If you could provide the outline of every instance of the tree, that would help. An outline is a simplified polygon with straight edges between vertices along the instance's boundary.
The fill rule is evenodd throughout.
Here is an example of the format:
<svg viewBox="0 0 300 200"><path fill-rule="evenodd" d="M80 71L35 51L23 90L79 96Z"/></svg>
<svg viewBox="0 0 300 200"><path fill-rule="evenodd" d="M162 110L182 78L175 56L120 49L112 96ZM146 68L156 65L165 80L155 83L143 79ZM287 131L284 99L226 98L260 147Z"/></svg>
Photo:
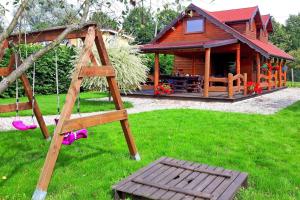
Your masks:
<svg viewBox="0 0 300 200"><path fill-rule="evenodd" d="M94 12L91 17L90 20L96 22L100 28L112 29L117 30L119 26L118 22L110 17L105 13L101 11L97 11L99 12Z"/></svg>
<svg viewBox="0 0 300 200"><path fill-rule="evenodd" d="M277 22L273 19L272 20L274 32L271 35L270 33L270 38L269 38L272 43L282 49L286 51L290 51L291 50L292 42L291 35L287 32L285 26Z"/></svg>
<svg viewBox="0 0 300 200"><path fill-rule="evenodd" d="M39 30L51 27L66 25L76 22L78 23L79 21L79 17L78 19L76 8L75 10L74 5L70 4L65 1L61 0L38 0L37 2L30 4L26 12L25 13L25 17L27 22L30 27L31 30Z"/></svg>
<svg viewBox="0 0 300 200"><path fill-rule="evenodd" d="M291 62L288 63L288 66L291 68L296 69L296 68L300 69L300 48L296 49L298 50L293 50L288 53L293 56L295 60Z"/></svg>
<svg viewBox="0 0 300 200"><path fill-rule="evenodd" d="M174 20L179 14L179 12L174 10L170 8L169 7L167 3L165 7L164 5L164 9L158 12L157 17L157 22L158 26L157 29L157 33L158 33L162 30Z"/></svg>
<svg viewBox="0 0 300 200"><path fill-rule="evenodd" d="M289 34L291 38L292 43L291 44L291 50L298 50L296 49L300 48L300 13L297 14L299 15L290 15L286 22L286 30L287 34Z"/></svg>
<svg viewBox="0 0 300 200"><path fill-rule="evenodd" d="M124 31L135 36L136 40L134 41L138 44L144 44L150 42L153 38L154 37L155 25L154 20L150 11L147 9L143 7L136 7L130 11L128 15L124 20L123 27Z"/></svg>

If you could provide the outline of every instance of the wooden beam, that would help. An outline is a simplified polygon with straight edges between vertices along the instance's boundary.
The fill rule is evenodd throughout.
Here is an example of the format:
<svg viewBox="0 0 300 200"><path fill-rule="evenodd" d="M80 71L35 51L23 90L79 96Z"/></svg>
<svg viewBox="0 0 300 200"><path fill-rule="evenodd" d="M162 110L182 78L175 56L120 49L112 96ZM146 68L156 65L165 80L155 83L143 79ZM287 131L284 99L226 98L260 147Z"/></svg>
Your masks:
<svg viewBox="0 0 300 200"><path fill-rule="evenodd" d="M117 111L110 112L108 113L100 114L92 116L83 117L74 119L66 120L63 126L62 133L64 133L72 131L86 128L99 125L117 121L119 121L127 119L127 114L126 110L119 110Z"/></svg>
<svg viewBox="0 0 300 200"><path fill-rule="evenodd" d="M13 104L0 105L0 113L15 112L17 109L17 104L15 103L11 103ZM32 104L29 102L20 102L18 105L18 109L19 111L24 110L28 110L32 108Z"/></svg>
<svg viewBox="0 0 300 200"><path fill-rule="evenodd" d="M268 90L270 91L272 86L271 73L271 72L272 71L268 70L268 76L267 74L268 78ZM271 64L271 60L269 58L268 63L269 64Z"/></svg>
<svg viewBox="0 0 300 200"><path fill-rule="evenodd" d="M78 59L78 63L76 64L69 90L66 96L66 100L61 113L60 118L54 132L52 141L41 173L37 186L36 192L46 192L53 172L54 168L62 143L64 136L59 133L62 133L63 125L65 121L69 119L71 115L73 107L75 103L77 96L79 92L82 79L78 79L79 74L82 66L87 65L89 60L90 51L94 43L95 35L95 27L89 27L86 37L83 50L81 52Z"/></svg>
<svg viewBox="0 0 300 200"><path fill-rule="evenodd" d="M157 53L155 53L155 57L154 68L154 90L156 89L159 84L159 54Z"/></svg>
<svg viewBox="0 0 300 200"><path fill-rule="evenodd" d="M209 85L210 69L210 58L211 50L212 49L209 48L205 49L205 65L204 82L204 97L208 97L209 95Z"/></svg>
<svg viewBox="0 0 300 200"><path fill-rule="evenodd" d="M5 53L6 48L8 48L8 42L9 41L5 40L0 44L0 61L2 61L2 59Z"/></svg>
<svg viewBox="0 0 300 200"><path fill-rule="evenodd" d="M51 136L50 135L45 122L44 120L38 104L36 100L34 102L33 111L34 113L41 130L45 139L47 139ZM29 81L26 75L24 73L20 78L24 86L25 93L30 103L32 103L34 99L33 98L33 94L31 86Z"/></svg>
<svg viewBox="0 0 300 200"><path fill-rule="evenodd" d="M95 42L98 53L101 61L102 65L111 65L110 62L108 54L106 50L105 44L103 40L102 33L101 31L97 29L96 32L96 37Z"/></svg>
<svg viewBox="0 0 300 200"><path fill-rule="evenodd" d="M283 59L281 59L279 64L279 68L278 79L279 77L278 82L278 86L281 87L282 85L282 73Z"/></svg>
<svg viewBox="0 0 300 200"><path fill-rule="evenodd" d="M12 69L8 67L0 67L0 76L8 76L12 71Z"/></svg>
<svg viewBox="0 0 300 200"><path fill-rule="evenodd" d="M26 36L26 42L29 43L36 43L48 41L52 41L56 39L66 28L67 27L56 27L58 28L49 29L41 31L36 31L27 33ZM88 27L89 26L85 27L80 30L69 33L65 38L66 39L72 39L83 38L85 37L87 32ZM12 35L6 40L14 42L15 44L19 43L19 34L15 34L13 35ZM23 34L21 34L20 42L23 43L25 42L25 35Z"/></svg>
<svg viewBox="0 0 300 200"><path fill-rule="evenodd" d="M257 74L256 78L257 80L256 81L259 85L260 83L260 78L261 70L260 72L261 68L260 70L261 64L260 54L257 52L256 55L256 60L257 68L257 72L256 76Z"/></svg>
<svg viewBox="0 0 300 200"><path fill-rule="evenodd" d="M236 55L236 74L240 74L241 73L240 64L240 56L241 58L240 54L240 51L241 47L240 49L240 44L237 44ZM239 79L237 79L237 85L240 89L241 80Z"/></svg>
<svg viewBox="0 0 300 200"><path fill-rule="evenodd" d="M140 157L137 151L137 148L134 141L129 124L128 119L126 119L120 121L121 125L126 141L131 157L136 160L140 160ZM107 81L109 86L109 89L113 98L114 103L117 110L121 110L125 108L124 107L121 97L117 82L115 78L116 77L107 77ZM101 32L97 30L96 33L96 38L95 42L99 56L101 60L102 65L110 65L110 61L103 41L102 34Z"/></svg>
<svg viewBox="0 0 300 200"><path fill-rule="evenodd" d="M234 93L233 84L233 75L234 74L230 73L228 75L228 96L229 98L233 98Z"/></svg>
<svg viewBox="0 0 300 200"><path fill-rule="evenodd" d="M113 67L109 66L84 66L86 67L82 67L82 68L79 75L80 78L87 77L93 77L97 76L102 77L114 77L115 75L115 73Z"/></svg>
<svg viewBox="0 0 300 200"><path fill-rule="evenodd" d="M248 91L247 82L247 73L244 73L244 81L243 79L244 83L244 96L247 96L248 92L247 89Z"/></svg>

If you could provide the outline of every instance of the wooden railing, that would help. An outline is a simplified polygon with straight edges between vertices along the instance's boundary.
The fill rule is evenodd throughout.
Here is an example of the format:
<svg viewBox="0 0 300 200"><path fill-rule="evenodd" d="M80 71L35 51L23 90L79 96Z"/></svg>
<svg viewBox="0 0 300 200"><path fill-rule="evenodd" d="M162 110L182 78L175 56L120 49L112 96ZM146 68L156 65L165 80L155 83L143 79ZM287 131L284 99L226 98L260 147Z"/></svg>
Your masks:
<svg viewBox="0 0 300 200"><path fill-rule="evenodd" d="M232 99L235 93L239 93L242 89L245 96L247 95L247 75L246 73L242 74L238 74L234 76L232 76L234 75L230 73L229 72L228 77L217 78L219 77L210 77L209 80L209 91L212 92L228 92L228 97ZM223 86L215 86L214 83L223 83ZM236 83L236 84L233 83L237 82Z"/></svg>
<svg viewBox="0 0 300 200"><path fill-rule="evenodd" d="M286 77L287 73L286 71L282 73L279 73L278 78L279 78L278 81L279 81L278 85L279 87L288 85L286 84L287 80L287 75Z"/></svg>
<svg viewBox="0 0 300 200"><path fill-rule="evenodd" d="M278 73L277 71L273 74L272 72L268 72L268 75L262 74L260 76L260 86L261 88L271 90L273 88L277 88L278 84L279 86L277 79L278 81Z"/></svg>

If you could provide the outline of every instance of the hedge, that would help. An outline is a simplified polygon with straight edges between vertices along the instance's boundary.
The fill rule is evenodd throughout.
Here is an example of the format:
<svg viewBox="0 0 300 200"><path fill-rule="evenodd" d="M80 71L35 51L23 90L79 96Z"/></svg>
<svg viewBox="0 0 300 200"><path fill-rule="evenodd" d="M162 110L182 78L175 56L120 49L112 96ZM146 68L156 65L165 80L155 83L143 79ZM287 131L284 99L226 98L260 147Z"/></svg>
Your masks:
<svg viewBox="0 0 300 200"><path fill-rule="evenodd" d="M52 50L36 61L36 71L35 90L36 94L52 94L56 93L55 74L55 52L56 51ZM75 49L73 47L69 47L64 45L60 45L60 46L56 48L58 59L58 65L59 87L60 93L64 93L68 90L70 82L69 72L73 68L72 59L76 53ZM22 57L25 57L25 46L27 49L28 55L42 48L42 45L20 45L21 53ZM15 84L12 84L4 93L0 94L0 98L7 97L15 97ZM0 67L6 67L9 61L9 58L12 51L10 48L5 53L3 60L0 63ZM33 66L26 73L32 84L32 76ZM21 87L19 91L22 96L23 93L23 88ZM19 85L21 86L21 83Z"/></svg>

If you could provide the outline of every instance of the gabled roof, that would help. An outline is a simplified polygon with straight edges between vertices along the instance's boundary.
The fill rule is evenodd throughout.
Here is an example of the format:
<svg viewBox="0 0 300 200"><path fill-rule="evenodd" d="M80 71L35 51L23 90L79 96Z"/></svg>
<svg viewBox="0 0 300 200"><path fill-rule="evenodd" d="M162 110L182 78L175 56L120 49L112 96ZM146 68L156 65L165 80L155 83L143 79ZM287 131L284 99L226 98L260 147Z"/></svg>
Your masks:
<svg viewBox="0 0 300 200"><path fill-rule="evenodd" d="M261 18L262 16L263 25L266 30L268 30L268 32L273 32L273 26L270 14L266 14L268 15L262 15Z"/></svg>
<svg viewBox="0 0 300 200"><path fill-rule="evenodd" d="M212 15L220 21L224 23L226 22L243 21L250 20L254 17L258 10L258 6L254 6L256 7L251 7L245 8L235 9L219 11L209 12Z"/></svg>
<svg viewBox="0 0 300 200"><path fill-rule="evenodd" d="M275 46L268 43L265 44L267 45L263 45L262 46L261 41L257 40L258 42L255 40L250 39L236 30L221 21L210 12L200 8L193 4L190 4L187 8L186 10L193 10L207 19L212 23L225 31L230 34L241 42L246 44L251 48L263 55L264 57L268 58L271 56L287 59L292 60L294 58L283 51L282 50L278 51L279 48L273 49L271 48L275 48ZM150 44L154 44L165 34L181 20L185 15L184 11L175 19L152 40Z"/></svg>

